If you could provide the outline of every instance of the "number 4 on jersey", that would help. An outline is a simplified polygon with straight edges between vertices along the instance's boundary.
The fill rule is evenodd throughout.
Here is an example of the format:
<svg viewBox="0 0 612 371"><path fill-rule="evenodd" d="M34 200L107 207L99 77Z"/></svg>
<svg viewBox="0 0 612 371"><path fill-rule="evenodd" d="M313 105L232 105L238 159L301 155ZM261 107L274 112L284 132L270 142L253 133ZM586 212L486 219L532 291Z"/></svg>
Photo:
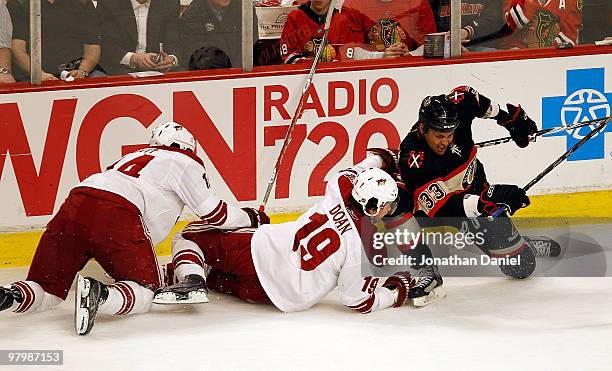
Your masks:
<svg viewBox="0 0 612 371"><path fill-rule="evenodd" d="M154 159L154 156L150 155L142 155L131 160L127 162L120 166L117 170L118 171L126 175L136 178L140 178L140 172L150 161Z"/></svg>
<svg viewBox="0 0 612 371"><path fill-rule="evenodd" d="M308 241L304 247L301 242L312 234L329 220L328 216L324 214L315 213L309 216L310 221L299 229L295 235L292 252L300 249L301 263L301 269L307 271L313 270L339 249L340 245L340 238L335 230L331 228L325 228L315 233Z"/></svg>

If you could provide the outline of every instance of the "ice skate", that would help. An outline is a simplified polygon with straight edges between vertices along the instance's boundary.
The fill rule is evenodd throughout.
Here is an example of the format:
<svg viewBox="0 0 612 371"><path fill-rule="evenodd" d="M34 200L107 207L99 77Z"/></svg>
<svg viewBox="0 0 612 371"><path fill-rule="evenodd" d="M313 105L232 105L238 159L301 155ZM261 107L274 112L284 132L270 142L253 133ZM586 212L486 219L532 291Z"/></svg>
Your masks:
<svg viewBox="0 0 612 371"><path fill-rule="evenodd" d="M543 236L523 236L523 238L527 244L531 247L534 252L536 257L558 257L561 253L561 248L559 244L555 241L547 237Z"/></svg>
<svg viewBox="0 0 612 371"><path fill-rule="evenodd" d="M428 305L437 300L444 298L446 295L445 289L442 287L443 283L443 279L439 273L436 265L425 267L419 270L416 285L409 290L408 296L414 306L421 307Z"/></svg>
<svg viewBox="0 0 612 371"><path fill-rule="evenodd" d="M196 274L186 275L184 280L178 283L166 287L157 291L154 297L153 302L157 304L196 304L210 302L207 296L208 292L208 289L205 278Z"/></svg>
<svg viewBox="0 0 612 371"><path fill-rule="evenodd" d="M108 288L102 283L92 278L79 275L77 277L77 285L75 299L75 330L78 335L85 335L90 332L94 324L99 305L103 303L108 296Z"/></svg>
<svg viewBox="0 0 612 371"><path fill-rule="evenodd" d="M21 303L22 299L19 290L12 288L0 287L0 311L6 310L11 308L14 302Z"/></svg>

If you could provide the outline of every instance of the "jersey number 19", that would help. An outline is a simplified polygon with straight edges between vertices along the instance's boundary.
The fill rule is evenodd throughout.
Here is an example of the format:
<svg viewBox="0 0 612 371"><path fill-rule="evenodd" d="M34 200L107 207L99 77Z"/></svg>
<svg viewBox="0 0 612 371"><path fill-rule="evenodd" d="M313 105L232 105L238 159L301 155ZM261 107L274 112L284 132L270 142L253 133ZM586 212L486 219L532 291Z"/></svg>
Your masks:
<svg viewBox="0 0 612 371"><path fill-rule="evenodd" d="M340 245L340 238L337 233L333 228L326 228L316 231L329 220L328 216L324 214L315 213L309 216L310 221L299 229L295 235L292 252L300 249L301 261L301 269L307 271L313 270L339 249ZM302 241L310 237L305 245L302 244Z"/></svg>

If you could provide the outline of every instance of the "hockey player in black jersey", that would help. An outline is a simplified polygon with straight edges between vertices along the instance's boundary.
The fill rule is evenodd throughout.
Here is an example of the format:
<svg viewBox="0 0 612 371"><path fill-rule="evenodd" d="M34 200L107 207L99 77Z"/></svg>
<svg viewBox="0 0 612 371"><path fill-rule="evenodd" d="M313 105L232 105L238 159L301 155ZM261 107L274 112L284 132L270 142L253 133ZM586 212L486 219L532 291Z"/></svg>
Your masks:
<svg viewBox="0 0 612 371"><path fill-rule="evenodd" d="M415 216L428 217L454 217L454 226L463 231L477 232L486 230L485 243L481 248L483 252L492 257L520 256L521 265L499 265L505 275L516 278L526 278L534 272L536 256L554 256L560 253L559 244L545 237L522 237L513 226L508 215L513 215L518 209L528 206L530 202L524 191L516 185L504 184L489 185L483 165L476 157L477 151L472 136L472 122L475 118L494 119L500 125L506 128L517 145L522 148L529 144L531 135L537 131L536 125L520 106L507 104L507 112L471 87L462 86L454 89L449 95L428 96L422 102L419 113L419 120L403 140L400 147L399 167L409 204L413 207ZM427 303L424 298L443 283L436 266L416 266L422 279L411 293L411 299ZM494 220L490 218L468 219L480 216L491 216L499 207L505 207L507 211ZM421 245L410 253L430 256L431 252L427 246ZM449 223L449 219L445 218L443 223Z"/></svg>

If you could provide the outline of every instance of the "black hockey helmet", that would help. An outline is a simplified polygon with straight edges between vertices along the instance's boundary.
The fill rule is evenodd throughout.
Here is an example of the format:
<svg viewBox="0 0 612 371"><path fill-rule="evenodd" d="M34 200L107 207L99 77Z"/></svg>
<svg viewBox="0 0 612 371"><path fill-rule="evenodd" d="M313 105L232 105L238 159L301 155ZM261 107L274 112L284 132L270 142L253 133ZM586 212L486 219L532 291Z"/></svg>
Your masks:
<svg viewBox="0 0 612 371"><path fill-rule="evenodd" d="M455 130L459 124L459 121L456 109L454 105L445 94L434 96L428 96L423 99L419 111L419 120L423 123L425 132L430 129L442 132L450 132Z"/></svg>

